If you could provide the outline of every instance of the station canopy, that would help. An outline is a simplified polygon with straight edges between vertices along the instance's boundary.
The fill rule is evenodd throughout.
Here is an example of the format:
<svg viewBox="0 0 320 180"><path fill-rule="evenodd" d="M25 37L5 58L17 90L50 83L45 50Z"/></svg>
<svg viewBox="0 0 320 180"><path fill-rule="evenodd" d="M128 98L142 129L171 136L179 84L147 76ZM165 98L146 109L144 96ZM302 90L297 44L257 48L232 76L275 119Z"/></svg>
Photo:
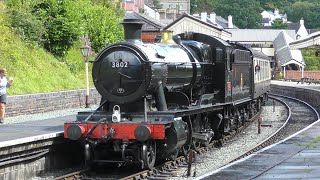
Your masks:
<svg viewBox="0 0 320 180"><path fill-rule="evenodd" d="M274 48L276 53L276 57L278 61L279 61L281 66L286 66L290 64L295 64L302 68L305 66L305 62L302 55L301 51L297 49L290 49L290 48L289 44L294 41L290 36L285 33L287 32L282 31L276 38L273 42Z"/></svg>

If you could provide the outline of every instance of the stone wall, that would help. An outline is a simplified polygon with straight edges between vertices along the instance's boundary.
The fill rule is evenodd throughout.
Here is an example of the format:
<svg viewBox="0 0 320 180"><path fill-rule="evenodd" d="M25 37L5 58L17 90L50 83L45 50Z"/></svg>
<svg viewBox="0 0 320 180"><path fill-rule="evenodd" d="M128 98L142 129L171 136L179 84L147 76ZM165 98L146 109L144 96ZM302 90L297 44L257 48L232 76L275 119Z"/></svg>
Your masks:
<svg viewBox="0 0 320 180"><path fill-rule="evenodd" d="M22 95L8 96L6 108L6 117L22 115L46 112L56 110L85 107L85 89L78 90L62 91L47 93L43 93L33 94ZM98 105L100 102L101 97L94 87L93 89L90 89L89 98L89 104L93 104Z"/></svg>
<svg viewBox="0 0 320 180"><path fill-rule="evenodd" d="M319 113L320 111L320 90L302 88L296 87L287 86L283 86L272 84L271 85L271 93L283 95L296 98L304 101L308 103L314 107Z"/></svg>

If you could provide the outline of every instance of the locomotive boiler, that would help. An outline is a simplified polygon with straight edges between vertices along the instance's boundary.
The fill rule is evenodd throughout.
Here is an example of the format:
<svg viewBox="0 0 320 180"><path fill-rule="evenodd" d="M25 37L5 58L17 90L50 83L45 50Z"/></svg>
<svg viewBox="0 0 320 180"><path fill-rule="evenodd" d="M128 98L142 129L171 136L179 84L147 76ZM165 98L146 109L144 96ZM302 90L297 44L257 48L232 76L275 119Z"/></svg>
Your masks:
<svg viewBox="0 0 320 180"><path fill-rule="evenodd" d="M226 42L218 38L199 33L185 33L173 37L171 31L163 31L160 42L148 44L141 42L141 28L143 24L131 19L125 19L123 23L125 32L125 41L113 44L102 50L93 62L92 75L94 84L101 97L101 102L99 108L92 112L79 112L76 122L64 123L64 136L69 139L78 141L83 144L86 162L90 164L99 162L110 163L138 163L145 169L153 168L156 161L161 161L167 159L175 159L179 153L185 155L189 149L207 145L213 139L217 139L242 125L259 110L266 98L270 83L270 67L268 57L244 46L239 44ZM253 67L259 66L259 70Z"/></svg>

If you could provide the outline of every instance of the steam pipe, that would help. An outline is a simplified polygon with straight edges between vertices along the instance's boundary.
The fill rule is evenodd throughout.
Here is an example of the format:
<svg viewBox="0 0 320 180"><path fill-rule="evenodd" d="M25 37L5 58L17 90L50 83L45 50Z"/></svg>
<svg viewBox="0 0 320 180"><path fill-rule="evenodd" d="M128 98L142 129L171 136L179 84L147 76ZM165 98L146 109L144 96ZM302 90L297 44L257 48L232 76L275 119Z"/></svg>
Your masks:
<svg viewBox="0 0 320 180"><path fill-rule="evenodd" d="M161 111L166 111L168 110L166 101L164 91L164 87L161 81L160 80L159 85L157 91L157 98L158 110Z"/></svg>

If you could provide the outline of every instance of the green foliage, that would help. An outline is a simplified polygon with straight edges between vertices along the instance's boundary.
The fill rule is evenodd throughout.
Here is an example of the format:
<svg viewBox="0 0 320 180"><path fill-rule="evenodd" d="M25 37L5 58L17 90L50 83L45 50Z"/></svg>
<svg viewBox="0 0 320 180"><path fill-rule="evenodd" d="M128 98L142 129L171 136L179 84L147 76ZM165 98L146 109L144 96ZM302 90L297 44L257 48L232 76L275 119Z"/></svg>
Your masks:
<svg viewBox="0 0 320 180"><path fill-rule="evenodd" d="M122 39L123 39L123 28L121 24L119 23L123 20L113 15L113 12L103 7L93 5L95 6L88 7L87 11L88 11L86 18L86 25L84 25L85 29L85 30L90 37L90 39L92 43L92 49L96 52L98 52L103 48L111 43L113 43Z"/></svg>
<svg viewBox="0 0 320 180"><path fill-rule="evenodd" d="M0 13L0 39L2 43L0 47L0 61L1 67L7 68L8 72L8 77L14 77L14 84L8 91L8 95L19 94L24 94L42 92L47 92L70 89L75 89L84 87L82 79L77 79L76 76L70 73L65 65L56 60L53 56L40 48L36 47L31 47L25 44L19 37L14 34L9 26L9 19L7 15L3 13ZM6 10L4 5L0 1L0 12L5 12Z"/></svg>
<svg viewBox="0 0 320 180"><path fill-rule="evenodd" d="M67 8L68 10L68 5L73 5L67 2L73 2L71 1L64 1L48 0L44 2L41 2L33 7L33 12L37 17L41 19L46 30L43 35L44 43L44 48L53 54L61 58L69 48L73 45L74 41L78 40L79 34L78 28L78 24L74 23L73 19L68 13Z"/></svg>
<svg viewBox="0 0 320 180"><path fill-rule="evenodd" d="M5 67L8 71L8 77L14 77L14 84L8 91L9 95L48 92L63 90L85 88L85 65L84 60L80 52L80 48L83 44L80 40L84 34L88 34L92 40L92 45L97 52L106 45L122 39L123 37L121 24L119 23L122 19L123 11L119 10L113 5L109 6L105 6L94 4L89 0L70 0L66 1L56 0L6 0L7 7L0 1L0 39L3 44L0 48L0 68ZM34 46L33 42L37 43L41 46ZM91 72L91 64L89 64L89 71ZM25 40L32 42L26 44ZM41 48L42 43L46 49ZM89 86L93 86L92 80ZM89 59L93 59L92 55ZM89 77L90 81L93 78Z"/></svg>
<svg viewBox="0 0 320 180"><path fill-rule="evenodd" d="M305 21L305 26L310 29L315 28L319 28L320 26L320 13L319 15L320 7L320 1L318 0L266 0L259 0L262 7L263 8L267 10L274 10L276 7L282 13L286 13L288 16L288 20L294 22L298 22L302 17Z"/></svg>
<svg viewBox="0 0 320 180"><path fill-rule="evenodd" d="M152 7L155 9L161 9L162 8L162 4L160 4L160 0L153 0L152 3Z"/></svg>
<svg viewBox="0 0 320 180"><path fill-rule="evenodd" d="M260 13L262 10L259 3L255 0L240 0L242 1L234 0L215 0L214 3L214 11L221 16L227 19L228 15L232 15L234 20L233 19L234 24L238 26L240 28L259 28L262 20Z"/></svg>
<svg viewBox="0 0 320 180"><path fill-rule="evenodd" d="M272 29L288 29L288 24L282 22L284 21L281 19L275 19L272 23Z"/></svg>
<svg viewBox="0 0 320 180"><path fill-rule="evenodd" d="M312 49L303 49L302 52L306 65L305 68L306 66L305 70L320 70L320 57L318 56L316 56L316 50Z"/></svg>
<svg viewBox="0 0 320 180"><path fill-rule="evenodd" d="M23 39L36 42L57 57L61 59L66 53L83 35L87 34L91 38L92 46L95 51L98 51L110 43L123 39L123 31L120 23L124 14L122 10L119 10L121 0L116 1L106 0L96 0L96 5L89 0L70 0L66 1L58 0L28 0L22 1L12 0L8 0L7 4L11 7L12 11L11 12L12 24Z"/></svg>
<svg viewBox="0 0 320 180"><path fill-rule="evenodd" d="M216 0L190 0L190 10L191 14L197 13L200 14L202 12L206 12L211 13L214 8L214 1Z"/></svg>
<svg viewBox="0 0 320 180"><path fill-rule="evenodd" d="M277 8L281 14L286 13L289 21L298 22L302 17L305 21L306 28L320 28L320 0L260 0L259 1L253 0L195 0L191 0L190 3L191 14L205 12L209 13L214 12L226 19L228 15L232 15L234 18L234 24L241 28L259 28L261 21L261 17L260 13L265 9L266 10L272 11Z"/></svg>
<svg viewBox="0 0 320 180"><path fill-rule="evenodd" d="M312 2L298 1L293 4L290 7L286 8L286 11L288 15L289 20L295 22L299 22L300 19L303 18L305 22L305 26L308 28L319 28L320 26L320 13L319 15L320 9L320 2Z"/></svg>
<svg viewBox="0 0 320 180"><path fill-rule="evenodd" d="M42 24L43 23L30 13L23 11L12 10L10 13L11 25L16 31L24 41L30 42L34 42L37 44L42 44L42 39L43 33L45 29Z"/></svg>

